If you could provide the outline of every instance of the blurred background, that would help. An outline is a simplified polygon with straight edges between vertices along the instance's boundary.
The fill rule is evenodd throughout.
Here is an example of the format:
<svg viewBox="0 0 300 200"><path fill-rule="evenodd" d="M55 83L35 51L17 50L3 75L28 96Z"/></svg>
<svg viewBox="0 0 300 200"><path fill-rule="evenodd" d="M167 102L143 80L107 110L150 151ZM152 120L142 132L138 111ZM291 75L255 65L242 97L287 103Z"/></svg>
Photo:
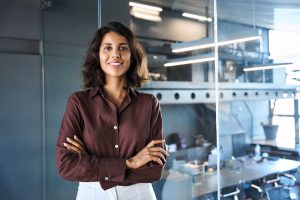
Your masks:
<svg viewBox="0 0 300 200"><path fill-rule="evenodd" d="M1 0L0 5L0 155L0 198L4 200L52 200L75 199L78 184L61 179L58 175L55 164L55 145L68 96L75 91L82 90L81 69L88 45L96 30L110 21L119 21L130 27L141 42L147 54L149 68L152 80L139 91L153 94L159 99L163 115L164 133L170 155L161 181L153 183L154 188L158 199L207 199L230 198L248 199L271 198L264 188L270 175L275 175L275 184L269 187L278 189L286 183L282 175L287 173L293 176L294 184L289 185L289 193L297 197L297 183L299 152L299 131L300 55L300 2L296 0L253 0L249 1L237 0L143 0L139 1L95 0L84 1L76 0ZM259 187L263 191L255 190L251 185ZM282 189L280 194L285 195Z"/></svg>

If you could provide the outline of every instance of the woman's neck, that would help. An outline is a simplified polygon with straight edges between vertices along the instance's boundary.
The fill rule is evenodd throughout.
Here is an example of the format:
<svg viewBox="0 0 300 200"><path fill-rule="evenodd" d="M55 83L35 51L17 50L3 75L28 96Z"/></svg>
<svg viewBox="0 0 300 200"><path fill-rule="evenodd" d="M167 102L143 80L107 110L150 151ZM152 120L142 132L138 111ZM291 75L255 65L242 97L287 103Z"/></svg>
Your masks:
<svg viewBox="0 0 300 200"><path fill-rule="evenodd" d="M106 83L103 87L104 92L108 99L112 101L117 107L119 107L123 100L126 95L126 89L124 89L125 80L122 80L118 79L113 81L111 80L106 82Z"/></svg>

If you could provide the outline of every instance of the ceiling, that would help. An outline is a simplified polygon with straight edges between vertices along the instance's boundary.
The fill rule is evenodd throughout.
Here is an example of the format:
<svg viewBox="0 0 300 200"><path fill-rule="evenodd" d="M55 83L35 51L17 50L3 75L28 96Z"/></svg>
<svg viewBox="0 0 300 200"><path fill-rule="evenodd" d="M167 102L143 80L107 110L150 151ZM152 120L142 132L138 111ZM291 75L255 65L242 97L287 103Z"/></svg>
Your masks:
<svg viewBox="0 0 300 200"><path fill-rule="evenodd" d="M217 0L217 9L218 19L226 20L256 26L272 29L283 30L287 31L300 32L300 0ZM168 8L172 10L177 10L186 12L190 12L196 14L204 15L206 6L208 9L208 15L213 16L213 0L142 0L143 2L162 6Z"/></svg>

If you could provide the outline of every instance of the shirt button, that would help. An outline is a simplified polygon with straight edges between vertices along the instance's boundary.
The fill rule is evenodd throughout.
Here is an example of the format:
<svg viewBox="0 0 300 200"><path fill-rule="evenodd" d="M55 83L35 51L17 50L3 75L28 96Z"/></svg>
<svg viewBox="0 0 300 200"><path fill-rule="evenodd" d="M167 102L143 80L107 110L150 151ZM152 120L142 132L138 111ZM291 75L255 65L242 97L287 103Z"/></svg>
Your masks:
<svg viewBox="0 0 300 200"><path fill-rule="evenodd" d="M112 127L116 130L117 128L117 126Z"/></svg>
<svg viewBox="0 0 300 200"><path fill-rule="evenodd" d="M117 145L115 145L116 150L119 146Z"/></svg>
<svg viewBox="0 0 300 200"><path fill-rule="evenodd" d="M108 180L110 178L106 177L105 176L105 180Z"/></svg>

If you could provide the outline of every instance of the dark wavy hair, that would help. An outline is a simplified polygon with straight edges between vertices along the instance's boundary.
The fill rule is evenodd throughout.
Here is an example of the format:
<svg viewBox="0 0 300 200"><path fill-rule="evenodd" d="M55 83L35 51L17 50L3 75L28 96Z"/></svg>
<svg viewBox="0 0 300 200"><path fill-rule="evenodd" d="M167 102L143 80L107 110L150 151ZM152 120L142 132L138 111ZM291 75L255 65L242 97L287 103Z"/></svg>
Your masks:
<svg viewBox="0 0 300 200"><path fill-rule="evenodd" d="M92 40L88 49L82 72L83 74L83 87L86 88L96 87L100 87L106 84L105 79L105 75L103 71L100 66L99 51L100 46L102 41L105 34L109 32L114 32L119 34L125 37L128 41L131 53L131 59L130 66L126 74L126 79L127 81L125 85L126 88L130 87L137 88L141 87L145 81L149 80L149 74L147 66L147 59L143 49L140 43L130 29L125 26L121 23L117 22L111 22L97 30L96 34Z"/></svg>

